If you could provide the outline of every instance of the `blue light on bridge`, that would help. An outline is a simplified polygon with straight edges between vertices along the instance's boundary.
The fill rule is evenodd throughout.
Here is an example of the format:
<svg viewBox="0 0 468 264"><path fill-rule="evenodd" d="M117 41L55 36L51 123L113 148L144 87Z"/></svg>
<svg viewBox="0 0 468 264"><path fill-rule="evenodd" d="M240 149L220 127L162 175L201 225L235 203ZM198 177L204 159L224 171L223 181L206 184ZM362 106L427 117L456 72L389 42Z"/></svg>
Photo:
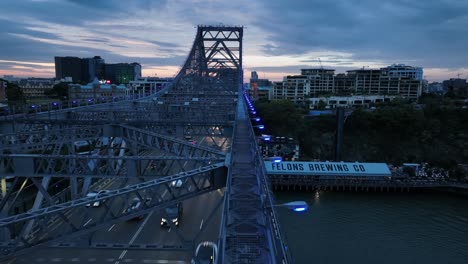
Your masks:
<svg viewBox="0 0 468 264"><path fill-rule="evenodd" d="M293 211L298 212L302 212L307 210L307 208L303 207L296 207L298 208L294 208Z"/></svg>
<svg viewBox="0 0 468 264"><path fill-rule="evenodd" d="M285 207L289 209L294 211L295 212L304 212L308 210L309 205L304 201L294 201L288 203L277 205L275 206Z"/></svg>

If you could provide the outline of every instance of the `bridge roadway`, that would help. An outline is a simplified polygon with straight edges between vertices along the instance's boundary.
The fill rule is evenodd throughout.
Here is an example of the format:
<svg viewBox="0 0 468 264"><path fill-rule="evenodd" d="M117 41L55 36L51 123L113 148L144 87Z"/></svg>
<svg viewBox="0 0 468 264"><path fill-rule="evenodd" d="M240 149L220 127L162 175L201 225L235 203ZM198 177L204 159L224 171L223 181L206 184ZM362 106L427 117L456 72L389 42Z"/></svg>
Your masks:
<svg viewBox="0 0 468 264"><path fill-rule="evenodd" d="M216 241L218 237L221 213L223 207L222 200L224 193L224 189L215 191L194 197L183 202L183 214L178 228L179 234L172 228L160 227L163 211L153 211L142 219L137 219L117 224L111 225L107 228L93 233L91 237L91 245L102 247L98 248L85 248L89 243L89 237L83 237L76 240L66 240L61 242L64 248L55 243L55 247L42 247L15 258L5 263L112 263L116 264L123 263L190 263L192 253L181 251L124 250L117 248L121 245L151 245L180 246L181 242L180 235L185 239L190 240L205 226L210 226L198 237L197 241ZM194 144L209 147L215 147L224 152L230 147L230 143L221 137L205 137L193 136L191 140ZM85 219L83 215L77 215L72 208L64 214L72 218L74 224L80 223L91 224L104 213L104 203L99 207L88 207L92 212L90 217ZM139 182L133 179L126 182L122 179L111 179L98 184L99 188L90 189L91 191L108 190L114 190ZM62 228L68 228L68 226L58 219L49 225L49 232L52 234L61 232ZM148 150L140 153L140 156L166 156L170 154L160 150ZM184 161L182 170L191 169L195 161ZM181 170L173 167L168 173L170 175ZM112 212L123 208L111 208ZM122 204L128 204L128 201L122 201ZM102 249L104 245L110 249ZM167 192L160 196L166 197ZM213 218L208 217L214 212ZM41 237L47 237L46 233Z"/></svg>
<svg viewBox="0 0 468 264"><path fill-rule="evenodd" d="M78 247L72 248L61 248L40 248L25 255L21 255L6 263L112 263L116 264L123 263L190 263L191 253L182 251L123 250L119 249L102 249L82 248ZM170 228L165 228L160 226L162 214L158 211L154 211L144 218L140 220L133 220L110 226L107 229L99 231L93 234L93 240L103 243L107 242L111 244L139 244L178 245L179 238L175 231ZM200 241L216 241L218 236L220 217L220 213L217 213L211 221L207 222L206 218L222 199L223 192L220 190L213 192L197 196L183 202L183 206L184 210L181 222L178 228L185 237L193 237L205 225L210 225L200 236ZM93 218L98 217L103 208L89 208L94 211ZM60 232L60 224L52 228L50 232ZM77 242L87 243L86 237ZM115 187L116 183L110 183L109 189ZM63 241L71 243L76 241ZM217 211L222 210L219 207ZM91 217L88 221L92 221Z"/></svg>

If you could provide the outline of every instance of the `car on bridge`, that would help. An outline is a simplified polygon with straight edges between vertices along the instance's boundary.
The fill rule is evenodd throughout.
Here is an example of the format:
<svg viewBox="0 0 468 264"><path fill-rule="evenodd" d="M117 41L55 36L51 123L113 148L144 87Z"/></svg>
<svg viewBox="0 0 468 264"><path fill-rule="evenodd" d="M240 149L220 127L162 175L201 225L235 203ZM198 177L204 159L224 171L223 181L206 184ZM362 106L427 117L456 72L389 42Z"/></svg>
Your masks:
<svg viewBox="0 0 468 264"><path fill-rule="evenodd" d="M170 206L166 208L165 209L165 217L163 216L161 220L161 225L162 227L167 226L171 227L170 226L168 222L168 219L171 220L174 225L177 226L179 225L182 215L183 211L183 207L181 202L180 202L175 205Z"/></svg>
<svg viewBox="0 0 468 264"><path fill-rule="evenodd" d="M94 192L90 192L85 196L88 197L98 197L103 194L109 193L109 191L107 190L100 190L102 191ZM104 203L106 201L105 199L101 201L97 201L89 203L84 206L88 207L98 207L102 204L100 203Z"/></svg>
<svg viewBox="0 0 468 264"><path fill-rule="evenodd" d="M137 197L134 197L136 198L133 198L131 203L130 205L125 211L126 214L133 213L131 212L137 211L142 208L143 204L141 200ZM144 215L140 215L129 219L129 221L132 220L140 220L144 218ZM145 202L150 202L151 200L151 198L147 198L146 197Z"/></svg>
<svg viewBox="0 0 468 264"><path fill-rule="evenodd" d="M171 183L171 187L175 188L179 188L182 187L183 183L182 180L179 179L179 180L172 181Z"/></svg>

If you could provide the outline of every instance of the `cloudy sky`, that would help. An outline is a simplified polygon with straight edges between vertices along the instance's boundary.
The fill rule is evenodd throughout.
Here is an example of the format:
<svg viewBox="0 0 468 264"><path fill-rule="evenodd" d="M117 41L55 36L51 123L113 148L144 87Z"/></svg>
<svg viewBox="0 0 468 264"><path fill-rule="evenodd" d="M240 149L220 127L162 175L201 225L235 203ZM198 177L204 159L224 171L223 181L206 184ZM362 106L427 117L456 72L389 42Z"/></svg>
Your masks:
<svg viewBox="0 0 468 264"><path fill-rule="evenodd" d="M333 68L338 72L365 67L375 68L397 63L423 67L425 79L435 81L457 77L468 78L468 1L464 0L322 0L234 0L228 1L206 0L10 0L2 0L0 11L0 75L9 74L24 76L55 77L54 56L68 56L89 57L100 55L109 63L140 61L145 76L173 76L182 64L189 52L198 24L244 25L244 68L247 78L251 70L256 70L261 78L277 80L288 74L298 74L301 68L320 67L318 57L324 67Z"/></svg>

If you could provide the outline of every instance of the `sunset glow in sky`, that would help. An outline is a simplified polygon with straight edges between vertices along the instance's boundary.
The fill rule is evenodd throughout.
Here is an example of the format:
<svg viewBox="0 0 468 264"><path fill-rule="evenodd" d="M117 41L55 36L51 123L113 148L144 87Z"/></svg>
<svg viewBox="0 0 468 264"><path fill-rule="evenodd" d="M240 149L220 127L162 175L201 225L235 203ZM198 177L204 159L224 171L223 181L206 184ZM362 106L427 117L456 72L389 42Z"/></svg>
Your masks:
<svg viewBox="0 0 468 264"><path fill-rule="evenodd" d="M324 1L302 0L250 0L220 1L212 0L198 1L170 0L164 1L138 0L130 1L90 0L3 0L0 16L0 76L11 75L26 77L55 77L54 56L103 57L107 63L130 62L142 63L143 75L165 77L175 75L189 53L196 31L196 25L207 24L244 25L244 71L248 79L252 70L256 70L261 78L280 80L284 75L299 74L301 68L320 67L318 57L325 68L334 68L338 72L365 67L376 68L398 63L423 67L425 78L432 82L458 77L468 78L468 0L437 0L415 1L401 0L363 1L334 0Z"/></svg>

